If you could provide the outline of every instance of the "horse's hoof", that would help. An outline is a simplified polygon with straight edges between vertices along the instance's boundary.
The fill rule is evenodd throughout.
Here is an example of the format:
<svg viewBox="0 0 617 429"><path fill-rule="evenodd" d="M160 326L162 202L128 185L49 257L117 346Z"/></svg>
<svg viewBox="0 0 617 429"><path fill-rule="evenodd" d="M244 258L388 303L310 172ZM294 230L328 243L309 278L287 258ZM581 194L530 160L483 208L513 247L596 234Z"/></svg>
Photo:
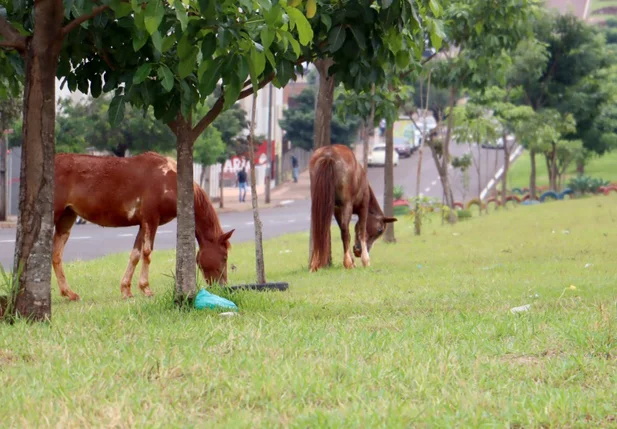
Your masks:
<svg viewBox="0 0 617 429"><path fill-rule="evenodd" d="M123 294L123 299L126 300L134 298L133 294L131 293L127 294Z"/></svg>
<svg viewBox="0 0 617 429"><path fill-rule="evenodd" d="M143 294L147 297L152 297L154 295L150 288L147 288L142 290Z"/></svg>
<svg viewBox="0 0 617 429"><path fill-rule="evenodd" d="M79 301L80 299L79 295L78 295L74 293L69 293L68 296L69 300L72 301Z"/></svg>

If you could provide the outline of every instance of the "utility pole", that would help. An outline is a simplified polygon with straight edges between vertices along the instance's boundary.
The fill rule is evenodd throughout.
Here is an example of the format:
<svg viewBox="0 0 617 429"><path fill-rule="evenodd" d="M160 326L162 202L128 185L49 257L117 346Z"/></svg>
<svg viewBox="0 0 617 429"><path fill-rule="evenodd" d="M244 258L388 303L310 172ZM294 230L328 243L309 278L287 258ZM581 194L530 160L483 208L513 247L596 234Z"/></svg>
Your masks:
<svg viewBox="0 0 617 429"><path fill-rule="evenodd" d="M270 203L270 191L272 171L272 102L273 86L271 82L269 85L268 116L268 120L267 141L266 149L267 153L267 160L265 188L265 200L266 204Z"/></svg>
<svg viewBox="0 0 617 429"><path fill-rule="evenodd" d="M0 221L6 221L7 217L7 191L6 168L6 159L8 143L8 136L3 115L0 111L0 127L2 134L0 137Z"/></svg>

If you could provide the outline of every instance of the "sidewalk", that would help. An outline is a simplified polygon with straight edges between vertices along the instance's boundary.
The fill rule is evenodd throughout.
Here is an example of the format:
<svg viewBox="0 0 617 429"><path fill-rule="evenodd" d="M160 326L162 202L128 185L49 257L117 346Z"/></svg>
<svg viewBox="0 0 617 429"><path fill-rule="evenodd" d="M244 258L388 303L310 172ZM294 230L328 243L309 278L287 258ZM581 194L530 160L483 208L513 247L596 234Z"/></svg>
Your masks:
<svg viewBox="0 0 617 429"><path fill-rule="evenodd" d="M258 206L260 209L264 208L281 207L293 201L310 199L310 178L308 169L299 175L297 184L292 181L282 183L281 185L271 190L271 203L265 204L265 186L258 186L257 190L258 202ZM213 203L219 213L232 212L236 212L252 210L251 193L250 187L247 191L245 202L238 202L239 192L238 188L232 188L228 187L223 189L223 200L224 208L220 209L218 201Z"/></svg>

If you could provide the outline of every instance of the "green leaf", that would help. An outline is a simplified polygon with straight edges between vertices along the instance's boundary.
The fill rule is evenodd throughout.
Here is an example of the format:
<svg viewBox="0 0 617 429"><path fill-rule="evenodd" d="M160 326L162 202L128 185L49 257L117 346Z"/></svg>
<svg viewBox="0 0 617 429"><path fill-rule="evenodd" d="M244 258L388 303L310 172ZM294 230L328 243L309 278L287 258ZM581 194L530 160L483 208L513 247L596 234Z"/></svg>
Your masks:
<svg viewBox="0 0 617 429"><path fill-rule="evenodd" d="M181 80L189 76L193 72L195 65L197 55L199 51L197 48L193 48L190 53L190 54L183 58L180 62L178 66L178 75Z"/></svg>
<svg viewBox="0 0 617 429"><path fill-rule="evenodd" d="M203 60L210 59L216 50L217 45L217 41L215 33L208 33L204 38L201 46L202 56Z"/></svg>
<svg viewBox="0 0 617 429"><path fill-rule="evenodd" d="M292 48L297 57L299 57L302 53L300 45L291 34L286 34L286 37L289 42L292 46Z"/></svg>
<svg viewBox="0 0 617 429"><path fill-rule="evenodd" d="M92 96L92 97L97 98L99 97L102 91L102 85L101 76L97 74L92 77L90 84L90 92Z"/></svg>
<svg viewBox="0 0 617 429"><path fill-rule="evenodd" d="M149 75L152 69L152 64L150 63L146 63L139 67L138 69L135 73L133 77L133 83L135 84L139 84L143 82Z"/></svg>
<svg viewBox="0 0 617 429"><path fill-rule="evenodd" d="M162 51L160 52L164 53L168 51L168 50L172 48L176 40L176 38L175 33L164 38L162 45Z"/></svg>
<svg viewBox="0 0 617 429"><path fill-rule="evenodd" d="M341 48L345 42L346 34L345 28L341 25L336 25L338 26L333 27L328 34L328 42L331 54L335 52Z"/></svg>
<svg viewBox="0 0 617 429"><path fill-rule="evenodd" d="M220 57L212 61L208 61L208 65L203 71L200 81L200 90L202 97L204 97L212 93L216 87L216 85L220 78L220 75L223 64L222 58Z"/></svg>
<svg viewBox="0 0 617 429"><path fill-rule="evenodd" d="M275 35L274 33L270 31L268 27L263 27L260 34L261 38L261 43L264 49L267 50L269 49L274 39Z"/></svg>
<svg viewBox="0 0 617 429"><path fill-rule="evenodd" d="M165 11L165 8L163 0L151 0L146 7L145 12L144 20L145 28L151 36L157 30L163 19Z"/></svg>
<svg viewBox="0 0 617 429"><path fill-rule="evenodd" d="M284 85L290 80L293 75L294 70L293 63L288 60L283 60L277 65L276 72L276 78L280 85Z"/></svg>
<svg viewBox="0 0 617 429"><path fill-rule="evenodd" d="M124 118L125 104L124 95L116 95L110 103L108 113L108 120L112 128L117 128Z"/></svg>
<svg viewBox="0 0 617 429"><path fill-rule="evenodd" d="M329 31L330 31L332 24L332 20L330 16L331 15L323 14L321 16L321 20L324 25L326 26L326 30Z"/></svg>
<svg viewBox="0 0 617 429"><path fill-rule="evenodd" d="M110 8L114 11L115 15L115 18L118 19L129 15L132 11L132 6L129 4L120 0L112 0L110 4Z"/></svg>
<svg viewBox="0 0 617 429"><path fill-rule="evenodd" d="M382 3L383 10L384 9L386 9L390 7L393 1L394 0L383 0Z"/></svg>
<svg viewBox="0 0 617 429"><path fill-rule="evenodd" d="M366 41L365 36L361 29L356 25L352 25L350 28L353 35L358 45L358 46L361 50L365 50L366 48Z"/></svg>
<svg viewBox="0 0 617 429"><path fill-rule="evenodd" d="M258 51L255 48L250 51L250 63L253 64L256 76L260 76L265 69L266 59L264 53Z"/></svg>
<svg viewBox="0 0 617 429"><path fill-rule="evenodd" d="M230 108L237 100L242 88L243 82L241 82L236 75L232 75L228 83L224 87L224 104L223 109L226 110Z"/></svg>
<svg viewBox="0 0 617 429"><path fill-rule="evenodd" d="M158 77L161 81L161 85L162 85L166 92L169 92L173 88L174 84L174 77L172 72L165 64L161 64L158 69L157 72Z"/></svg>
<svg viewBox="0 0 617 429"><path fill-rule="evenodd" d="M297 9L289 6L286 10L291 20L295 25L298 31L299 40L301 44L305 46L309 44L313 38L313 31L309 22L302 12Z"/></svg>
<svg viewBox="0 0 617 429"><path fill-rule="evenodd" d="M244 82L249 74L249 61L246 57L242 56L240 56L240 58L238 62L238 77L241 82Z"/></svg>
<svg viewBox="0 0 617 429"><path fill-rule="evenodd" d="M188 17L187 12L184 5L182 1L176 0L174 3L176 14L177 19L180 21L182 31L185 32L187 28L188 24Z"/></svg>
<svg viewBox="0 0 617 429"><path fill-rule="evenodd" d="M157 29L151 36L152 41L155 48L159 53L163 53L163 41L160 33Z"/></svg>
<svg viewBox="0 0 617 429"><path fill-rule="evenodd" d="M190 55L193 49L193 46L189 40L187 34L184 34L177 47L178 56L181 60L185 58Z"/></svg>
<svg viewBox="0 0 617 429"><path fill-rule="evenodd" d="M395 58L397 67L401 69L406 69L409 64L410 60L409 56L409 52L406 50L402 50L397 53Z"/></svg>
<svg viewBox="0 0 617 429"><path fill-rule="evenodd" d="M441 8L439 4L436 0L429 0L429 6L431 10L435 17L439 17L441 14Z"/></svg>
<svg viewBox="0 0 617 429"><path fill-rule="evenodd" d="M137 30L133 37L132 44L133 44L133 48L135 52L139 51L146 43L148 39L148 34L141 30Z"/></svg>

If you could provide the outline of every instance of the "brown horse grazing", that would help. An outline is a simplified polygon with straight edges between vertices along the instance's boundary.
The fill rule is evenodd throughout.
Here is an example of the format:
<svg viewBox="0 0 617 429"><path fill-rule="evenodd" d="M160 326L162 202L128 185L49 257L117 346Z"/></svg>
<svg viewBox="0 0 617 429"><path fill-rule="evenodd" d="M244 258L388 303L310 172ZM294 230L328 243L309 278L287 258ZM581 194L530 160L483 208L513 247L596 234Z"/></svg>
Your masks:
<svg viewBox="0 0 617 429"><path fill-rule="evenodd" d="M77 216L98 225L106 227L124 227L140 225L129 260L128 267L121 281L121 293L126 298L132 297L131 282L136 267L141 257L142 265L138 286L147 297L153 295L149 286L148 273L157 227L169 222L177 216L177 166L174 160L152 152L128 158L71 154L58 154L55 159L54 237L52 263L61 294L72 300L78 300L79 296L70 290L62 266L62 254ZM199 247L197 262L206 282L218 281L224 284L227 280L227 256L230 246L229 239L234 231L223 232L216 212L203 189L194 183L195 209L195 233Z"/></svg>
<svg viewBox="0 0 617 429"><path fill-rule="evenodd" d="M349 225L353 213L359 216L355 227L355 236L354 255L360 257L364 266L370 266L369 252L375 240L383 234L387 223L396 222L396 218L385 216L378 203L368 182L365 170L357 161L352 150L344 145L331 145L317 149L312 156L309 164L311 187L311 206L312 252L309 270L313 272L328 264L331 245L330 231L332 215L334 215L340 228L344 251L344 266L348 269L356 266L350 251L350 238Z"/></svg>

